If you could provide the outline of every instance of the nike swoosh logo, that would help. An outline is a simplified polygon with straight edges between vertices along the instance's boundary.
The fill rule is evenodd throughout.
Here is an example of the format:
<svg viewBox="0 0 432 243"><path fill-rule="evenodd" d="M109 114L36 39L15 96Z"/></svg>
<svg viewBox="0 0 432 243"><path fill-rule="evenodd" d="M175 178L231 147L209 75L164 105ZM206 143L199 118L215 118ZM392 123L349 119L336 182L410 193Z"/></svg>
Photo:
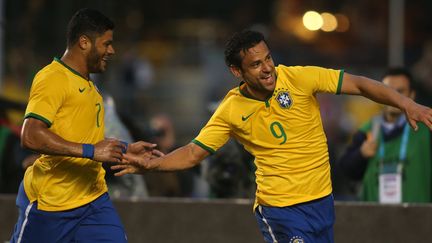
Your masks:
<svg viewBox="0 0 432 243"><path fill-rule="evenodd" d="M252 113L245 117L246 116L242 116L242 121L246 121L248 118L254 114L254 112L252 112Z"/></svg>
<svg viewBox="0 0 432 243"><path fill-rule="evenodd" d="M79 92L81 93L85 91L86 88L81 88L83 89L79 88Z"/></svg>

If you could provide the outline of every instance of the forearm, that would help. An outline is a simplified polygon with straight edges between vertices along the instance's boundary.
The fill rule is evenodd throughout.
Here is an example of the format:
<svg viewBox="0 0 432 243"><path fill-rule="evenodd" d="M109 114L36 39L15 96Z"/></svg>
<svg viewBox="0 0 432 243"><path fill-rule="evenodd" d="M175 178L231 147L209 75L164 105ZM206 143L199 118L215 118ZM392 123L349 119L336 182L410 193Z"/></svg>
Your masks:
<svg viewBox="0 0 432 243"><path fill-rule="evenodd" d="M41 121L31 118L27 118L24 122L21 134L21 145L24 147L34 151L41 154L58 155L76 157L82 157L82 144L72 142L65 140L59 136L48 129L47 125Z"/></svg>
<svg viewBox="0 0 432 243"><path fill-rule="evenodd" d="M204 159L208 154L206 151L194 144L191 143L187 145L175 150L172 152L162 157L152 160L157 166L153 170L162 171L170 171L187 169L192 167L196 165Z"/></svg>
<svg viewBox="0 0 432 243"><path fill-rule="evenodd" d="M23 132L21 141L23 146L24 147L39 153L41 154L58 155L76 157L82 157L82 144L78 143L75 143L65 140L56 134L47 129L40 129L27 133Z"/></svg>
<svg viewBox="0 0 432 243"><path fill-rule="evenodd" d="M119 141L115 139L105 139L95 144L85 146L81 143L77 143L66 140L51 131L45 123L39 120L32 118L27 118L24 122L21 134L21 140L22 146L42 154L57 155L75 157L80 157L92 159L92 160L102 162L113 162L117 163L122 160L124 145Z"/></svg>

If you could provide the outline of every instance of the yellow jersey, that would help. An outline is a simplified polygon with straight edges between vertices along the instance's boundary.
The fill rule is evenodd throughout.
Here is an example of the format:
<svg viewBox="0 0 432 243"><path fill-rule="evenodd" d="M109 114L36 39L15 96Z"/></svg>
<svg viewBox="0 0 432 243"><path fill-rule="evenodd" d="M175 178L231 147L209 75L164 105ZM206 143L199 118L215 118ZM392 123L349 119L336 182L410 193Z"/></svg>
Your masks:
<svg viewBox="0 0 432 243"><path fill-rule="evenodd" d="M332 191L327 141L323 128L316 93L323 92L339 94L341 88L344 71L310 66L303 67L299 66L290 67L279 65L276 69L277 76L275 89L271 97L266 101L262 101L249 98L242 94L241 86L246 84L241 83L239 87L230 90L206 125L192 142L213 153L225 144L230 137L236 138L255 158L257 191L255 204L279 207L289 206L313 200L329 195Z"/></svg>
<svg viewBox="0 0 432 243"><path fill-rule="evenodd" d="M77 72L70 68L59 59L55 58L52 63L45 67L36 74L31 87L29 100L25 114L25 118L32 117L40 120L46 123L51 131L69 142L94 144L104 139L104 116L103 99L93 82L84 78ZM62 156L42 155L35 163L26 170L23 182L26 194L31 202L38 201L38 209L49 211L61 211L79 207L92 201L108 190L104 179L105 171L100 163L89 159Z"/></svg>

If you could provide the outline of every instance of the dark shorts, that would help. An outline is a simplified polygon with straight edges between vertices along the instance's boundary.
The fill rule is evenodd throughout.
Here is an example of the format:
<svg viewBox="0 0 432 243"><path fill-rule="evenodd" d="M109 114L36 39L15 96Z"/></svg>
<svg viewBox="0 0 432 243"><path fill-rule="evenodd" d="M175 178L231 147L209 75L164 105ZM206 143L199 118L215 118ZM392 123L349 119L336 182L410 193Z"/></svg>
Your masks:
<svg viewBox="0 0 432 243"><path fill-rule="evenodd" d="M330 243L334 242L333 237L333 225L335 220L333 195L330 195L323 198L308 202L286 207L271 207L259 205L254 212L260 229L266 242L270 243Z"/></svg>
<svg viewBox="0 0 432 243"><path fill-rule="evenodd" d="M123 226L117 213L109 197L108 193L105 193L92 202L83 206L70 210L54 212L43 211L37 209L37 202L30 203L25 193L21 182L16 202L19 209L19 217L17 222L10 243L31 242L39 242L43 243L52 242L116 242L127 242Z"/></svg>

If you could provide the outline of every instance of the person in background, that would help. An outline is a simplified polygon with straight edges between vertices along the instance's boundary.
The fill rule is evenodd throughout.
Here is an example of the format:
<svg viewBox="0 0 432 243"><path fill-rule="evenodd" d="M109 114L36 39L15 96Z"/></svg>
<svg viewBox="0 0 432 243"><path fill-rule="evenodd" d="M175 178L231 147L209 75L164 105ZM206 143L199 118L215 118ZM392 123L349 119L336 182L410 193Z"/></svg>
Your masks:
<svg viewBox="0 0 432 243"><path fill-rule="evenodd" d="M374 117L361 127L353 136L352 141L338 162L338 166L352 179L362 181L360 200L386 203L419 202L432 202L432 138L430 130L424 124L420 124L416 132L410 129L407 119L403 111L395 107L385 106L380 114ZM416 94L411 73L406 68L391 68L385 74L382 80L384 84L410 99L414 99Z"/></svg>
<svg viewBox="0 0 432 243"><path fill-rule="evenodd" d="M147 156L129 151L123 157L122 164L112 167L121 170L116 174L120 176L132 173L143 173L148 170L165 171L181 170L195 166L205 158L219 149L232 137L241 143L255 158L257 187L255 197L254 212L260 228L266 242L333 242L334 210L328 149L320 115L319 105L316 98L316 93L323 93L361 95L378 102L397 107L407 114L407 120L415 130L419 129L417 122L423 122L432 130L432 109L418 104L379 82L365 77L348 74L343 71L311 66L275 66L270 50L263 35L259 32L246 30L235 34L228 40L225 51L225 60L231 72L240 82L239 86L230 90L198 136L189 143L160 158L151 159Z"/></svg>
<svg viewBox="0 0 432 243"><path fill-rule="evenodd" d="M157 173L158 172L145 173L145 179L149 189L149 195L153 197L204 197L206 194L202 179L200 176L200 168L197 167L181 171ZM176 133L173 121L169 115L162 113L157 113L150 118L148 128L148 141L157 144L160 151L164 153L168 153L178 148Z"/></svg>
<svg viewBox="0 0 432 243"><path fill-rule="evenodd" d="M205 175L209 185L210 191L210 197L215 198L253 198L255 189L254 179L255 180L254 172L253 157L248 153L243 148L237 141L230 139L224 146L219 149L217 153L207 158L208 162L207 170Z"/></svg>

